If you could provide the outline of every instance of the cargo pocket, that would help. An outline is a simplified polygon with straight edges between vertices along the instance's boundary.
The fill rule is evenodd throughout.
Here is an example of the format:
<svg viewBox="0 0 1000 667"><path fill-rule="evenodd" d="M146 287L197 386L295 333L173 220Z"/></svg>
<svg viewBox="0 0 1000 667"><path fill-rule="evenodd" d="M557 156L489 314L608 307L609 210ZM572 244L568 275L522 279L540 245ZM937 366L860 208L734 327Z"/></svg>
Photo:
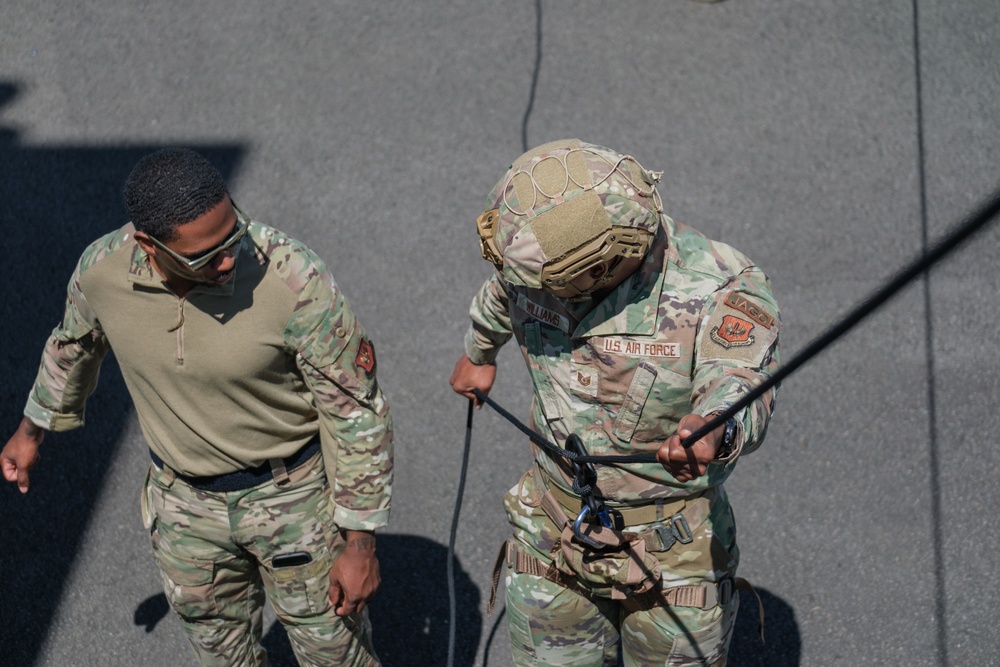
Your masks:
<svg viewBox="0 0 1000 667"><path fill-rule="evenodd" d="M734 595L728 604L724 606L716 618L703 627L680 634L675 637L666 662L666 666L719 665L727 653L735 623L735 618L739 602L738 596Z"/></svg>
<svg viewBox="0 0 1000 667"><path fill-rule="evenodd" d="M613 434L622 441L629 442L634 434L657 373L656 369L645 361L641 361L637 368L614 425Z"/></svg>
<svg viewBox="0 0 1000 667"><path fill-rule="evenodd" d="M210 560L183 558L161 548L154 548L154 556L160 570L165 594L173 609L182 617L189 620L203 619L219 615L214 592L214 584L215 564Z"/></svg>
<svg viewBox="0 0 1000 667"><path fill-rule="evenodd" d="M272 567L273 558L266 563L267 576L271 579L273 587L272 602L279 616L306 617L322 614L330 608L329 594L330 590L329 574L332 566L332 557L329 551L324 550L318 554L314 554L313 560L303 565L278 567Z"/></svg>

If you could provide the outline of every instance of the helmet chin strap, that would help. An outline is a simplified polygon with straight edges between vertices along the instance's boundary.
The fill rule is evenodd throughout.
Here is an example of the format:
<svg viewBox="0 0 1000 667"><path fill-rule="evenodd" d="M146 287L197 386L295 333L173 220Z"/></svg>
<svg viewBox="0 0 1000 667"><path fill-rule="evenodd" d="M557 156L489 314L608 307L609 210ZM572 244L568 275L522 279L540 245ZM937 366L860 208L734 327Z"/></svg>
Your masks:
<svg viewBox="0 0 1000 667"><path fill-rule="evenodd" d="M558 290L562 292L568 292L569 296L560 296L561 299L569 303L576 304L580 304L592 299L597 292L599 292L609 284L615 280L616 276L624 261L624 257L613 257L607 264L606 272L590 286L582 291L570 282L567 283Z"/></svg>

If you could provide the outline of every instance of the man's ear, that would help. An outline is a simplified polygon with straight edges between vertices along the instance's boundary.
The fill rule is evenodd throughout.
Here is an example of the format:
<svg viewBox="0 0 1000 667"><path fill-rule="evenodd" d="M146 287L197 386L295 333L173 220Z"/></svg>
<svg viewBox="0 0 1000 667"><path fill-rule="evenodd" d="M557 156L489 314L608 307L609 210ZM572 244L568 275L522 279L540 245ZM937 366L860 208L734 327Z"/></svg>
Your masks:
<svg viewBox="0 0 1000 667"><path fill-rule="evenodd" d="M588 271L588 275L592 280L597 281L603 278L607 274L609 267L605 261L592 267Z"/></svg>
<svg viewBox="0 0 1000 667"><path fill-rule="evenodd" d="M149 256L156 256L157 247L151 242L149 237L146 233L139 231L135 231L133 235L136 241L140 246Z"/></svg>

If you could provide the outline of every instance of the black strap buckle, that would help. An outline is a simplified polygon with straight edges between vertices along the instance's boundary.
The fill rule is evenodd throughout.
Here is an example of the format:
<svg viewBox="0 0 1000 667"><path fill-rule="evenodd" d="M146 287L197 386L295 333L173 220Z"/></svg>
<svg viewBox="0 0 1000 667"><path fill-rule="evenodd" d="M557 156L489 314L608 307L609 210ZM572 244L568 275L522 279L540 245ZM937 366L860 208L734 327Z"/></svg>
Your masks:
<svg viewBox="0 0 1000 667"><path fill-rule="evenodd" d="M663 551L667 551L677 542L684 544L690 544L693 540L693 534L685 517L680 513L676 513L664 522L654 524L650 527L657 533L661 541Z"/></svg>

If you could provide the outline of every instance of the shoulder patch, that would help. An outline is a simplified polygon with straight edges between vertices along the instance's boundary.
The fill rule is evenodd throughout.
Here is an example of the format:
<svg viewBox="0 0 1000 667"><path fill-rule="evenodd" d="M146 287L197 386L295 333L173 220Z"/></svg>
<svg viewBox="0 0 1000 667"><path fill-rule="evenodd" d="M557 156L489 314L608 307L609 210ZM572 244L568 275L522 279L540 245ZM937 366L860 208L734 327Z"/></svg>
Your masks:
<svg viewBox="0 0 1000 667"><path fill-rule="evenodd" d="M769 330L775 321L775 317L742 294L735 292L730 292L726 297L724 301L725 305L742 313L748 317L755 323L760 325Z"/></svg>
<svg viewBox="0 0 1000 667"><path fill-rule="evenodd" d="M753 345L755 338L751 333L754 328L754 324L741 318L731 315L724 315L721 323L711 329L710 334L713 341L727 349L735 347L747 347Z"/></svg>
<svg viewBox="0 0 1000 667"><path fill-rule="evenodd" d="M755 366L761 363L766 353L777 337L778 331L775 318L758 308L756 316L746 314L743 308L753 310L756 306L737 293L726 296L725 304L727 308L717 307L704 326L698 353L701 360L720 359L728 359L741 361ZM729 308L737 310L740 314L734 314ZM741 307L735 307L733 303L738 303Z"/></svg>
<svg viewBox="0 0 1000 667"><path fill-rule="evenodd" d="M358 352L355 359L355 363L364 370L366 374L371 375L375 367L376 363L375 352L374 347L370 341L366 339L362 339L359 346Z"/></svg>

